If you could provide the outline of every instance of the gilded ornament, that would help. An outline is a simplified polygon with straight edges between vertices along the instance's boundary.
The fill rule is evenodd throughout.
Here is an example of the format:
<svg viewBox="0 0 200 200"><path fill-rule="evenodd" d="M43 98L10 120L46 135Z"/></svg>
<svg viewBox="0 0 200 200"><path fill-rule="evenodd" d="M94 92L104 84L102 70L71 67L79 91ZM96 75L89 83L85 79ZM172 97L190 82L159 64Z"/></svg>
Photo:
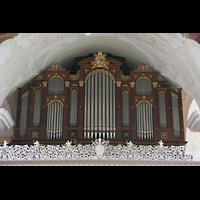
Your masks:
<svg viewBox="0 0 200 200"><path fill-rule="evenodd" d="M137 102L136 107L141 103L147 103L152 107L153 107L152 103L149 101L145 99L138 101L138 104Z"/></svg>
<svg viewBox="0 0 200 200"><path fill-rule="evenodd" d="M80 77L80 70L78 70L76 75L69 75L69 79L72 80L78 80Z"/></svg>
<svg viewBox="0 0 200 200"><path fill-rule="evenodd" d="M74 89L71 91L71 95L73 93L77 93L78 95L78 91Z"/></svg>
<svg viewBox="0 0 200 200"><path fill-rule="evenodd" d="M129 91L128 90L124 90L123 89L122 94L129 94Z"/></svg>
<svg viewBox="0 0 200 200"><path fill-rule="evenodd" d="M64 106L63 102L61 100L57 99L54 99L50 101L47 105L48 106L52 103L57 102L61 104L63 106Z"/></svg>
<svg viewBox="0 0 200 200"><path fill-rule="evenodd" d="M102 53L101 50L97 53L99 54L94 54L94 61L91 62L91 63L93 67L90 69L92 70L96 68L101 68L99 67L104 68L108 70L109 70L108 66L110 62L107 61L106 58L107 55Z"/></svg>
<svg viewBox="0 0 200 200"><path fill-rule="evenodd" d="M148 66L143 63L142 63L137 70L136 68L135 71L152 71L152 69L149 69Z"/></svg>
<svg viewBox="0 0 200 200"><path fill-rule="evenodd" d="M65 87L69 87L70 86L70 82L69 81L65 81Z"/></svg>
<svg viewBox="0 0 200 200"><path fill-rule="evenodd" d="M56 63L49 69L47 70L56 71L63 71L66 70L59 65L61 64Z"/></svg>
<svg viewBox="0 0 200 200"><path fill-rule="evenodd" d="M131 87L134 88L135 82L130 82Z"/></svg>
<svg viewBox="0 0 200 200"><path fill-rule="evenodd" d="M147 80L151 83L151 79L149 77L145 76L141 76L137 78L136 83L140 80L142 79L146 79Z"/></svg>
<svg viewBox="0 0 200 200"><path fill-rule="evenodd" d="M84 81L79 81L79 86L82 87L84 86Z"/></svg>
<svg viewBox="0 0 200 200"><path fill-rule="evenodd" d="M32 138L39 138L39 131L32 131Z"/></svg>
<svg viewBox="0 0 200 200"><path fill-rule="evenodd" d="M130 75L124 75L121 69L120 72L120 77L122 80L123 81L130 81L130 77L131 79Z"/></svg>
<svg viewBox="0 0 200 200"><path fill-rule="evenodd" d="M27 93L22 94L22 97L20 98L23 98L29 95L29 91L25 92Z"/></svg>
<svg viewBox="0 0 200 200"><path fill-rule="evenodd" d="M160 94L165 94L165 91L163 90L161 90L157 93Z"/></svg>
<svg viewBox="0 0 200 200"><path fill-rule="evenodd" d="M36 79L36 80L40 80L44 79L44 74L40 75L38 75Z"/></svg>
<svg viewBox="0 0 200 200"><path fill-rule="evenodd" d="M129 85L127 84L122 84L122 87L129 87Z"/></svg>
<svg viewBox="0 0 200 200"><path fill-rule="evenodd" d="M166 140L167 136L167 132L160 132L161 134L161 138L165 138Z"/></svg>
<svg viewBox="0 0 200 200"><path fill-rule="evenodd" d="M47 81L43 81L43 87L47 87Z"/></svg>
<svg viewBox="0 0 200 200"><path fill-rule="evenodd" d="M156 88L158 84L158 82L153 82L153 87Z"/></svg>
<svg viewBox="0 0 200 200"><path fill-rule="evenodd" d="M121 81L116 81L117 87L121 87Z"/></svg>
<svg viewBox="0 0 200 200"><path fill-rule="evenodd" d="M88 71L89 71L91 70L87 68L85 69L84 70L84 74L86 75Z"/></svg>
<svg viewBox="0 0 200 200"><path fill-rule="evenodd" d="M52 79L56 78L58 78L61 79L64 83L64 81L63 77L57 74L56 74L52 76L51 76L48 81L49 83Z"/></svg>
<svg viewBox="0 0 200 200"><path fill-rule="evenodd" d="M171 91L171 96L177 98L178 98L178 95L172 92Z"/></svg>
<svg viewBox="0 0 200 200"><path fill-rule="evenodd" d="M75 83L74 85L74 83L70 85L73 87L78 87L78 84Z"/></svg>
<svg viewBox="0 0 200 200"><path fill-rule="evenodd" d="M160 75L156 75L156 79L158 80L165 81L165 79Z"/></svg>
<svg viewBox="0 0 200 200"><path fill-rule="evenodd" d="M33 92L35 93L41 93L41 90L38 89Z"/></svg>
<svg viewBox="0 0 200 200"><path fill-rule="evenodd" d="M113 72L113 74L116 74L116 69L111 69L109 70Z"/></svg>
<svg viewBox="0 0 200 200"><path fill-rule="evenodd" d="M113 80L115 83L115 78L112 73L104 69L96 69L92 71L86 76L85 80L85 84L86 83L89 77L95 74L100 73L106 74L110 76Z"/></svg>

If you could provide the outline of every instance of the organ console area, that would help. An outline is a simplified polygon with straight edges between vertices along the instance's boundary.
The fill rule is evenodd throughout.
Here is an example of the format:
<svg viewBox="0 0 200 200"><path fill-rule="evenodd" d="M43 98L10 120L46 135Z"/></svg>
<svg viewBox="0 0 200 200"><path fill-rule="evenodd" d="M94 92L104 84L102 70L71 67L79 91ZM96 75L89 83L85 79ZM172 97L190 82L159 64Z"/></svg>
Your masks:
<svg viewBox="0 0 200 200"><path fill-rule="evenodd" d="M42 144L64 144L67 140L71 140L75 144L87 144L96 138L104 138L114 145L123 144L127 141L131 141L135 144L152 145L157 145L161 139L165 145L182 145L186 144L184 133L181 92L181 87L177 92L170 88L170 84L166 84L162 76L158 76L156 71L152 71L143 63L135 71L127 71L124 66L125 58L114 56L110 54L106 55L100 51L85 57L79 57L75 58L76 64L72 70L66 70L57 63L36 77L35 83L29 83L29 88L24 91L18 87L18 98L17 117L15 135L11 142L14 144L32 144L33 140L37 140Z"/></svg>

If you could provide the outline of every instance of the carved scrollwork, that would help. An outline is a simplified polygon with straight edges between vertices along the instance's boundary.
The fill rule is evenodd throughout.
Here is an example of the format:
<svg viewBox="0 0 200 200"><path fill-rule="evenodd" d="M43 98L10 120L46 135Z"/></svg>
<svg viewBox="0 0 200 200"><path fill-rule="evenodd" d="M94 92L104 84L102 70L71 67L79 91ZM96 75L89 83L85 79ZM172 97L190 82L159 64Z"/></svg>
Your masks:
<svg viewBox="0 0 200 200"><path fill-rule="evenodd" d="M149 69L148 66L143 63L142 63L137 70L136 68L135 71L152 71L152 69Z"/></svg>
<svg viewBox="0 0 200 200"><path fill-rule="evenodd" d="M96 68L100 68L101 67L106 69L109 70L108 66L110 62L109 63L106 59L106 54L103 54L101 51L101 50L97 53L99 54L94 54L94 61L91 62L91 63L93 67L90 69L92 70Z"/></svg>
<svg viewBox="0 0 200 200"><path fill-rule="evenodd" d="M69 79L72 80L79 80L80 76L80 70L78 70L76 75L69 75Z"/></svg>
<svg viewBox="0 0 200 200"><path fill-rule="evenodd" d="M66 70L60 66L60 64L56 63L49 69L47 70L56 71L60 71L58 70L63 71Z"/></svg>
<svg viewBox="0 0 200 200"><path fill-rule="evenodd" d="M92 71L86 76L85 80L85 84L86 83L89 77L95 74L99 73L103 73L109 75L113 80L115 83L115 78L112 73L106 70L102 69L96 69Z"/></svg>
<svg viewBox="0 0 200 200"><path fill-rule="evenodd" d="M131 76L129 75L124 75L121 69L120 71L120 77L122 80L123 81L130 81Z"/></svg>
<svg viewBox="0 0 200 200"><path fill-rule="evenodd" d="M149 101L145 99L141 100L139 100L136 105L136 107L141 103L146 102L144 103L148 103L151 107L153 107L152 103Z"/></svg>

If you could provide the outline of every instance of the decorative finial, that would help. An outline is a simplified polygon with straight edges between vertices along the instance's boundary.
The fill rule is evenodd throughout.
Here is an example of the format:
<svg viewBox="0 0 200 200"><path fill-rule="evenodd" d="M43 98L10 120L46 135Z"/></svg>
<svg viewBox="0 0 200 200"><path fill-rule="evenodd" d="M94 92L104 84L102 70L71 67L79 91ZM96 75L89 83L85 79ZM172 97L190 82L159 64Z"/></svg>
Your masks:
<svg viewBox="0 0 200 200"><path fill-rule="evenodd" d="M8 143L7 141L4 141L4 147L6 147Z"/></svg>
<svg viewBox="0 0 200 200"><path fill-rule="evenodd" d="M127 145L127 147L131 147L129 148L133 147L133 143L131 141L129 142L126 141Z"/></svg>
<svg viewBox="0 0 200 200"><path fill-rule="evenodd" d="M94 54L94 61L93 61L90 63L94 66L90 69L92 70L96 68L101 68L99 67L104 68L108 70L109 70L108 66L110 62L107 61L106 58L107 55L102 53L101 50L97 53L99 54Z"/></svg>
<svg viewBox="0 0 200 200"><path fill-rule="evenodd" d="M58 71L64 71L65 69L60 66L61 65L56 62L50 69L47 70Z"/></svg>
<svg viewBox="0 0 200 200"><path fill-rule="evenodd" d="M66 143L66 146L69 147L71 146L72 141L69 142L69 139Z"/></svg>
<svg viewBox="0 0 200 200"><path fill-rule="evenodd" d="M39 147L39 142L37 140L35 143L34 141L34 146Z"/></svg>
<svg viewBox="0 0 200 200"><path fill-rule="evenodd" d="M161 148L162 148L164 143L163 144L162 140L161 140L158 142Z"/></svg>

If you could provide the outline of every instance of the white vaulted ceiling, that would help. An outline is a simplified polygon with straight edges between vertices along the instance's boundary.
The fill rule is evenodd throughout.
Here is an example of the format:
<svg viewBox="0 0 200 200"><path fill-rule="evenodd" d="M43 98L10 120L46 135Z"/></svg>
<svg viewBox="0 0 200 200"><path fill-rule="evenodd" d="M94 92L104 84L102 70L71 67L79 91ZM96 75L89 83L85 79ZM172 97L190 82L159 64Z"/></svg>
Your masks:
<svg viewBox="0 0 200 200"><path fill-rule="evenodd" d="M158 71L175 87L181 87L194 96L200 107L200 46L197 42L185 38L179 33L105 33L93 33L88 36L83 33L27 33L20 34L19 34L13 39L8 40L0 44L0 105L8 94L13 92L17 87L21 87L29 82L38 74L43 70L57 62L63 67L67 69L71 69L75 57L86 56L90 53L96 53L100 50L104 53L111 53L112 55L125 57L126 61L125 64L129 70L133 70L139 67L142 62L153 69Z"/></svg>

